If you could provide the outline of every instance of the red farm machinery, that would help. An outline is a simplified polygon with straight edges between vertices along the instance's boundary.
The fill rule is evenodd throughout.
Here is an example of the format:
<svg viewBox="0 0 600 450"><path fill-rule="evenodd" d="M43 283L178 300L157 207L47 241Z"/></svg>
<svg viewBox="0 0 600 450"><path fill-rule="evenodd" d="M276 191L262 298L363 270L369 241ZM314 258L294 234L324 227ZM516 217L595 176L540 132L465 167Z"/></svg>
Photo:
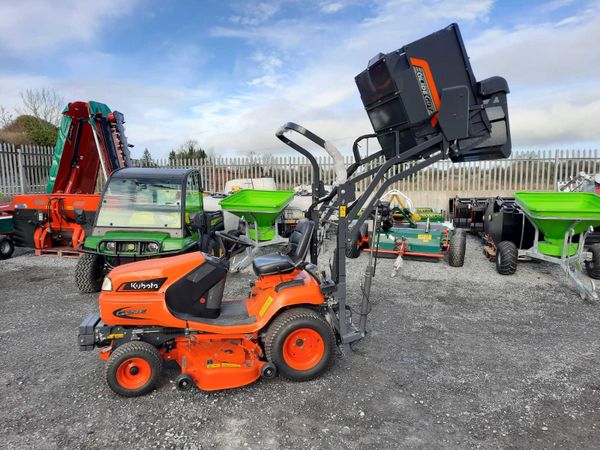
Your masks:
<svg viewBox="0 0 600 450"><path fill-rule="evenodd" d="M37 254L54 254L77 257L79 254L77 248L84 240L87 233L91 231L100 200L98 192L99 176L105 181L114 170L130 165L129 147L124 131L124 115L117 111L111 111L107 105L93 101L69 103L64 110L45 194L27 194L15 195L12 203L14 241L17 246L34 248Z"/></svg>

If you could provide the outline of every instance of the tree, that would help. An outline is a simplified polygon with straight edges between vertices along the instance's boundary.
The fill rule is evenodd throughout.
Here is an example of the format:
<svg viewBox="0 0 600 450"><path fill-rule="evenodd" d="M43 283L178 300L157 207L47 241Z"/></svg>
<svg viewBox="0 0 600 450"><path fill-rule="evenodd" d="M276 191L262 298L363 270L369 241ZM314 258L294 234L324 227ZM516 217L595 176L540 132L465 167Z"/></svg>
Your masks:
<svg viewBox="0 0 600 450"><path fill-rule="evenodd" d="M19 115L30 115L36 118L50 123L55 126L59 126L65 101L54 89L48 88L40 89L28 89L19 93L22 101L22 107L16 110Z"/></svg>
<svg viewBox="0 0 600 450"><path fill-rule="evenodd" d="M13 120L13 115L1 105L0 106L0 128L4 128L13 123L14 119Z"/></svg>
<svg viewBox="0 0 600 450"><path fill-rule="evenodd" d="M169 159L172 163L176 160L185 159L205 159L207 156L206 152L200 145L197 140L193 139L189 139L182 144L176 149L171 151L169 154Z"/></svg>
<svg viewBox="0 0 600 450"><path fill-rule="evenodd" d="M148 148L145 148L145 149L142 156L140 160L140 163L142 167L156 167L156 165L154 161Z"/></svg>

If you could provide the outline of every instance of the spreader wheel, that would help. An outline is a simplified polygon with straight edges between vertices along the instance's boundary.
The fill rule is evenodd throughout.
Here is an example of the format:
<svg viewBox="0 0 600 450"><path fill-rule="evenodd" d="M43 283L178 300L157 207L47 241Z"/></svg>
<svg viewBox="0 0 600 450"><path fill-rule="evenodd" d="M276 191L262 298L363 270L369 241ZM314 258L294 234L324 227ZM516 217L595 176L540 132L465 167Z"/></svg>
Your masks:
<svg viewBox="0 0 600 450"><path fill-rule="evenodd" d="M269 327L265 339L265 351L268 360L273 362L282 376L293 381L306 381L317 377L329 368L333 361L335 340L335 336L331 327L320 314L312 310L304 308L296 308L287 311L278 316Z"/></svg>
<svg viewBox="0 0 600 450"><path fill-rule="evenodd" d="M453 267L462 267L464 264L466 248L466 232L462 229L456 229L453 233L449 243L448 260L449 265Z"/></svg>
<svg viewBox="0 0 600 450"><path fill-rule="evenodd" d="M103 257L99 255L87 254L83 254L77 262L75 270L75 282L80 292L87 293L99 292L101 288L104 276L104 270Z"/></svg>
<svg viewBox="0 0 600 450"><path fill-rule="evenodd" d="M498 273L504 275L511 275L515 273L517 269L518 257L518 250L515 244L511 241L501 241L496 248L496 268Z"/></svg>
<svg viewBox="0 0 600 450"><path fill-rule="evenodd" d="M162 358L160 352L153 346L145 342L137 341L124 343L113 352L108 360L106 367L106 379L109 386L116 394L128 397L134 397L143 395L151 391L155 388L160 376L162 369Z"/></svg>
<svg viewBox="0 0 600 450"><path fill-rule="evenodd" d="M5 236L0 236L0 260L2 260L9 259L12 255L14 251L14 245L13 240Z"/></svg>
<svg viewBox="0 0 600 450"><path fill-rule="evenodd" d="M588 249L592 254L592 258L591 261L586 261L585 264L586 271L589 276L594 279L600 279L600 243L591 245Z"/></svg>

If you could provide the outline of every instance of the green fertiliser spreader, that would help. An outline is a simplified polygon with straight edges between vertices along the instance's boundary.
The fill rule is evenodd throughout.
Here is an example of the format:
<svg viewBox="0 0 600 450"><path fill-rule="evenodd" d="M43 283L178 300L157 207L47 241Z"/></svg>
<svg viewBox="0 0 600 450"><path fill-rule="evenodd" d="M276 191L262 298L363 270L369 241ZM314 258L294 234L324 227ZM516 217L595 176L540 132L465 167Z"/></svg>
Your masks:
<svg viewBox="0 0 600 450"><path fill-rule="evenodd" d="M230 271L235 272L243 269L249 265L257 254L259 248L270 245L286 243L288 241L277 234L278 222L284 210L292 200L294 195L293 191L258 190L252 189L243 189L227 197L219 202L222 210L236 215L246 223L245 234L241 234L237 239L246 247L240 258L232 258L230 265Z"/></svg>
<svg viewBox="0 0 600 450"><path fill-rule="evenodd" d="M283 211L289 204L292 200L294 195L294 191L281 191L265 190L243 189L220 201L219 203L222 209L244 219L249 224L254 225L248 232L251 239L262 242L273 240L277 235L277 229L276 224Z"/></svg>
<svg viewBox="0 0 600 450"><path fill-rule="evenodd" d="M585 240L588 233L595 227L600 226L600 197L594 193L582 192L515 192L515 201L535 229L534 243L530 249L520 249L511 241L502 241L497 246L496 265L499 273L508 275L516 272L517 260L531 258L559 264L571 280L575 283L582 298L598 299L592 278L583 279L582 264L595 262L593 253L586 250Z"/></svg>

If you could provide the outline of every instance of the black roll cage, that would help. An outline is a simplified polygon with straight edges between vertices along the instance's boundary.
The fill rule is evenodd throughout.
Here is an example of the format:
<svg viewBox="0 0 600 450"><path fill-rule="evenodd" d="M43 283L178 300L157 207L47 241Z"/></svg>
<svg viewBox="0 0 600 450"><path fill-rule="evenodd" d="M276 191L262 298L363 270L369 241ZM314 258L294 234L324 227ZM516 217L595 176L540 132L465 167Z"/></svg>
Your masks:
<svg viewBox="0 0 600 450"><path fill-rule="evenodd" d="M321 170L314 156L306 149L283 135L289 131L293 131L305 137L329 153L327 142L307 129L293 122L288 122L277 131L276 137L295 150L307 157L312 167L312 203L306 214L307 218L320 225L336 211L338 212L337 240L334 255L328 292L333 301L329 308L334 327L339 335L344 350L350 350L350 344L366 336L366 324L369 307L368 295L364 295L360 307L358 324L353 323L347 302L346 267L345 245L359 233L362 225L371 216L377 205L379 199L390 185L407 177L447 157L450 150L450 144L441 133L407 150L400 152L400 138L398 129L383 134L395 134L395 155L385 160L383 164L352 177L360 167L383 156L385 152L381 150L363 158L359 151L359 143L366 139L378 137L382 134L367 134L357 137L352 146L354 161L346 170L346 179L334 186L329 194L324 195L324 185L321 179ZM317 226L310 245L310 257L313 264L317 264L318 252ZM413 165L395 174L387 174L395 166L418 158L422 158ZM356 199L356 183L371 177L365 190Z"/></svg>

